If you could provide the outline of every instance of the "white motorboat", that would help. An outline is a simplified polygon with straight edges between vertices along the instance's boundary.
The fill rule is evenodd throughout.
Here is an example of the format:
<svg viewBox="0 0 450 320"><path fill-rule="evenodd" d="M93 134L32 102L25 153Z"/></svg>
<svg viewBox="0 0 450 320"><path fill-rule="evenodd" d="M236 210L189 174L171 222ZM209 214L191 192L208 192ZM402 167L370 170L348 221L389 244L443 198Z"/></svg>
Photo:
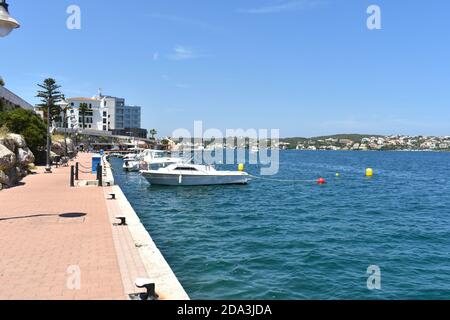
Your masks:
<svg viewBox="0 0 450 320"><path fill-rule="evenodd" d="M123 164L123 168L125 171L136 172L142 169L142 165L143 163L142 158L143 158L142 154L136 154L132 153L134 154L127 154L123 159L124 163Z"/></svg>
<svg viewBox="0 0 450 320"><path fill-rule="evenodd" d="M166 151L157 150L153 150L147 149L142 154L142 159L144 163L144 169L149 170L158 169L162 167L165 167L171 164L180 163L184 162L184 159L179 157L172 157L170 152Z"/></svg>
<svg viewBox="0 0 450 320"><path fill-rule="evenodd" d="M217 171L214 167L206 165L199 165L182 163L178 163L156 170L141 170L140 173L144 177L153 185L178 186L194 186L217 185L240 184L247 184L250 179L249 175L247 173L239 171Z"/></svg>
<svg viewBox="0 0 450 320"><path fill-rule="evenodd" d="M133 172L137 172L142 169L144 168L144 164L142 161L138 160L124 160L123 169L126 171Z"/></svg>

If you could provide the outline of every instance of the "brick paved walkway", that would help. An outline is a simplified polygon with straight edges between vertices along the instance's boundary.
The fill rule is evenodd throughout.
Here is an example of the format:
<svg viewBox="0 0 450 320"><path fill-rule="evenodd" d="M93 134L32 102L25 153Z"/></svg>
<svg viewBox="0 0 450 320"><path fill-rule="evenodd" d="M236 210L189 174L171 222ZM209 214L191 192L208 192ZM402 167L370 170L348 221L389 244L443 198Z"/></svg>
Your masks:
<svg viewBox="0 0 450 320"><path fill-rule="evenodd" d="M26 177L22 186L6 190L0 191L0 299L126 299L126 296L113 239L112 231L103 189L98 187L69 188L69 167L55 169L53 174L47 175L42 173L42 168L38 169L38 174ZM91 155L80 153L78 161L85 166L89 165ZM86 216L71 218L64 218L59 215L68 213L82 213ZM93 175L83 174L80 179L95 179ZM80 279L80 287L77 291L77 279ZM76 276L80 269L80 278Z"/></svg>

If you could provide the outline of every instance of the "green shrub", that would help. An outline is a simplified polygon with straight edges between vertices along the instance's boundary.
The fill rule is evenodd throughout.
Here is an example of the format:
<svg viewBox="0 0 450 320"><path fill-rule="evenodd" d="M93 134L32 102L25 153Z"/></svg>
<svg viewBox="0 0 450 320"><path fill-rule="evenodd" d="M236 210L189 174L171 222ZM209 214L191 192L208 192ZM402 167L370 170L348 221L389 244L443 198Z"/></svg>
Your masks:
<svg viewBox="0 0 450 320"><path fill-rule="evenodd" d="M41 118L33 112L25 109L16 109L5 112L0 112L0 127L5 126L10 132L22 135L25 139L29 148L30 148L33 153L36 153L46 145L47 130L45 124Z"/></svg>
<svg viewBox="0 0 450 320"><path fill-rule="evenodd" d="M4 101L2 100L4 99L0 97L0 112L1 112L5 111L6 107Z"/></svg>
<svg viewBox="0 0 450 320"><path fill-rule="evenodd" d="M4 125L2 126L0 126L0 138L2 138L6 137L7 134L10 133L8 128Z"/></svg>

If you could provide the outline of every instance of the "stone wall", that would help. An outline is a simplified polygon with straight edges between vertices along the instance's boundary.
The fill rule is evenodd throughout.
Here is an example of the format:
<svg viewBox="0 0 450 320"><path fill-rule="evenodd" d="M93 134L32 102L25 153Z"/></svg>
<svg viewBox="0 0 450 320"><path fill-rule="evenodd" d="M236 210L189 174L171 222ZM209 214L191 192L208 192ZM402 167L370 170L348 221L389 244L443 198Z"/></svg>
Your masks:
<svg viewBox="0 0 450 320"><path fill-rule="evenodd" d="M0 138L0 189L11 187L15 185L24 177L29 173L29 167L34 163L35 159L34 155L27 146L25 140L21 135L13 134L8 134L5 136Z"/></svg>

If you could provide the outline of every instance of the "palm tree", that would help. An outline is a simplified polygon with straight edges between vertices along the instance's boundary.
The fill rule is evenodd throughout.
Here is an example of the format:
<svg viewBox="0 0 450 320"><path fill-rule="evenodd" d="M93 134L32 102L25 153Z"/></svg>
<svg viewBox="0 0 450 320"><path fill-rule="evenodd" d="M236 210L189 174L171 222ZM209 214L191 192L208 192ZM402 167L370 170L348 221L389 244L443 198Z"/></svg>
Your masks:
<svg viewBox="0 0 450 320"><path fill-rule="evenodd" d="M88 105L87 103L81 103L79 106L79 114L81 115L82 119L82 129L84 130L86 126L85 125L85 120L86 114L89 110Z"/></svg>
<svg viewBox="0 0 450 320"><path fill-rule="evenodd" d="M149 132L151 136L151 139L154 140L155 140L155 137L157 134L158 133L156 129L151 129Z"/></svg>

